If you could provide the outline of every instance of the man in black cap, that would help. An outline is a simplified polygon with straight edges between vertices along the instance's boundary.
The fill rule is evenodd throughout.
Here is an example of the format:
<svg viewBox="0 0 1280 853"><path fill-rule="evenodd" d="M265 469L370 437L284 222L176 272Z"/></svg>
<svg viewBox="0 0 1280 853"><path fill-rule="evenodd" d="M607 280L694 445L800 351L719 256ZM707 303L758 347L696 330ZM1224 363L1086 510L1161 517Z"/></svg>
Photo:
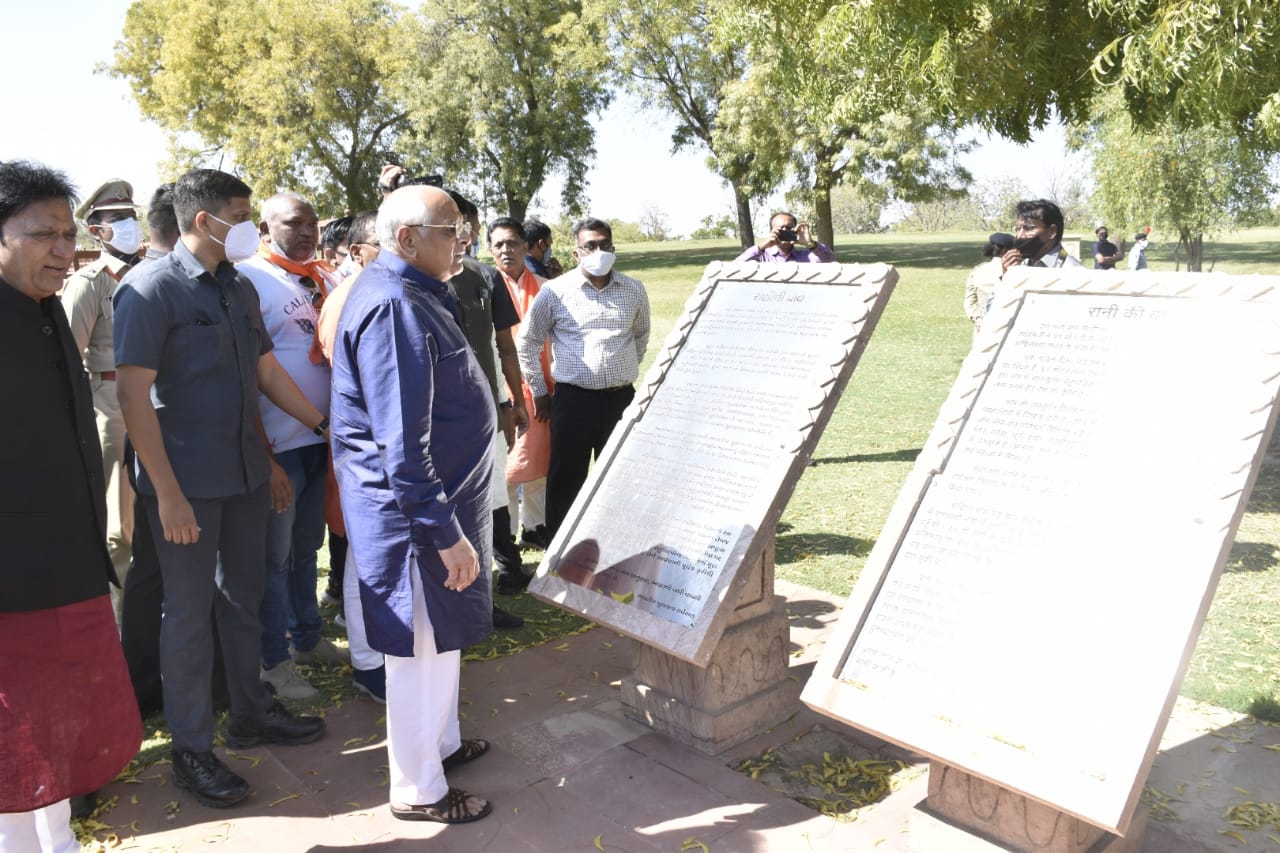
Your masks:
<svg viewBox="0 0 1280 853"><path fill-rule="evenodd" d="M133 188L126 180L112 179L99 186L75 211L76 217L85 223L101 251L99 259L70 275L61 296L76 345L89 375L106 480L108 516L107 545L122 590L129 565L132 528L132 493L122 467L125 428L116 393L116 368L113 346L113 318L112 301L118 282L139 260L142 234L133 199ZM120 593L113 591L117 622L120 618Z"/></svg>

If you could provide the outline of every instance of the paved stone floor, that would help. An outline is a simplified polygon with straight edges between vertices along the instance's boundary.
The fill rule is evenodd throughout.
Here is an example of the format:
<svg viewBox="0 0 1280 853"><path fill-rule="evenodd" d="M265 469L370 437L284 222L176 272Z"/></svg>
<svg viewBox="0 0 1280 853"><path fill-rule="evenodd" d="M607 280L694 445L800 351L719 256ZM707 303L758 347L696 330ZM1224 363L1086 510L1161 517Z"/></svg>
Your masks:
<svg viewBox="0 0 1280 853"><path fill-rule="evenodd" d="M307 746L219 753L254 786L249 800L228 810L206 809L173 787L167 765L152 766L132 782L117 781L102 792L118 803L98 819L120 838L115 850L201 850L282 853L331 851L539 851L702 851L724 853L743 851L918 851L958 853L1004 849L944 828L919 808L927 788L926 762L798 706L795 715L769 732L716 757L705 756L624 717L618 683L630 667L630 641L607 629L598 629L497 660L466 664L462 676L463 734L492 740L491 754L451 775L451 782L494 801L494 815L476 823L454 827L397 821L388 813L383 708L362 697L327 710L328 736ZM1149 782L1151 800L1160 802L1139 849L1147 853L1280 848L1280 828L1241 830L1223 819L1225 809L1244 802L1280 803L1280 739L1280 728L1253 723L1232 712L1179 700ZM825 752L901 756L913 766L893 792L878 802L836 819L822 815L775 788L777 773L753 779L733 766L771 748L784 764L817 760ZM792 673L803 684L843 603L817 591L779 581L776 591L786 599L792 627ZM1238 832L1250 842L1247 848L1225 832Z"/></svg>

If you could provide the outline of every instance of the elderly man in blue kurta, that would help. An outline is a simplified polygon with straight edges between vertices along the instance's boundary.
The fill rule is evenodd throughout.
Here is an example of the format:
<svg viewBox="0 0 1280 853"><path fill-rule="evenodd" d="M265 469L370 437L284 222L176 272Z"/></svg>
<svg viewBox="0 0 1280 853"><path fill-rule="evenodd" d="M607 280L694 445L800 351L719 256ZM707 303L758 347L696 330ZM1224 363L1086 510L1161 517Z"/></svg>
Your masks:
<svg viewBox="0 0 1280 853"><path fill-rule="evenodd" d="M459 823L479 819L491 812L491 803L448 785L444 773L487 752L488 742L461 739L458 718L460 650L492 632L490 479L496 422L489 386L459 326L455 304L444 281L460 272L470 233L451 197L437 188L417 185L398 189L381 205L376 225L382 253L363 272L342 310L334 343L331 427L334 459L370 646L386 655L387 730L392 814L401 819Z"/></svg>

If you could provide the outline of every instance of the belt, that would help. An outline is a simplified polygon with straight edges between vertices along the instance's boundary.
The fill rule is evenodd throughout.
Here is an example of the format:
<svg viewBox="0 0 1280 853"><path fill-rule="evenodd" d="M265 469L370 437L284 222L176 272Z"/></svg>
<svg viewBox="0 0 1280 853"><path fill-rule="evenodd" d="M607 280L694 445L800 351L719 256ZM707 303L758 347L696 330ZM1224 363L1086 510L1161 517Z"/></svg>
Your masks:
<svg viewBox="0 0 1280 853"><path fill-rule="evenodd" d="M105 381L115 381L117 377L117 374L115 370L110 370L92 374L98 378Z"/></svg>
<svg viewBox="0 0 1280 853"><path fill-rule="evenodd" d="M615 393L627 390L634 390L634 386L631 383L599 389L593 389L565 382L556 382L556 388L564 387L576 390L576 391L594 394Z"/></svg>

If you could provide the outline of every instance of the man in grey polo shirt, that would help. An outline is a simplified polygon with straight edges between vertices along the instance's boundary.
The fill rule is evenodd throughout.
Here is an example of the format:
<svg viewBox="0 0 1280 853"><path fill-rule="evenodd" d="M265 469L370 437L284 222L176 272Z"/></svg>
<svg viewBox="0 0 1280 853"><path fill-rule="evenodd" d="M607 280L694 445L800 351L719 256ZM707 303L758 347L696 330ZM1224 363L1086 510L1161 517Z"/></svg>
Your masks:
<svg viewBox="0 0 1280 853"><path fill-rule="evenodd" d="M257 293L230 263L252 256L259 244L246 184L217 170L196 169L179 179L173 197L181 235L171 255L137 269L122 282L115 296L115 347L118 391L126 427L137 456L137 485L152 531L164 587L161 653L164 706L172 734L174 783L210 807L228 806L248 796L249 784L221 763L212 751L214 727L210 682L213 655L211 613L216 615L232 704L225 742L235 749L263 743L309 743L324 734L323 720L293 715L275 700L258 678L259 608L263 593L269 469L265 445L257 427L259 390L277 406L327 438L327 419L306 400L272 353L272 342L263 328Z"/></svg>

